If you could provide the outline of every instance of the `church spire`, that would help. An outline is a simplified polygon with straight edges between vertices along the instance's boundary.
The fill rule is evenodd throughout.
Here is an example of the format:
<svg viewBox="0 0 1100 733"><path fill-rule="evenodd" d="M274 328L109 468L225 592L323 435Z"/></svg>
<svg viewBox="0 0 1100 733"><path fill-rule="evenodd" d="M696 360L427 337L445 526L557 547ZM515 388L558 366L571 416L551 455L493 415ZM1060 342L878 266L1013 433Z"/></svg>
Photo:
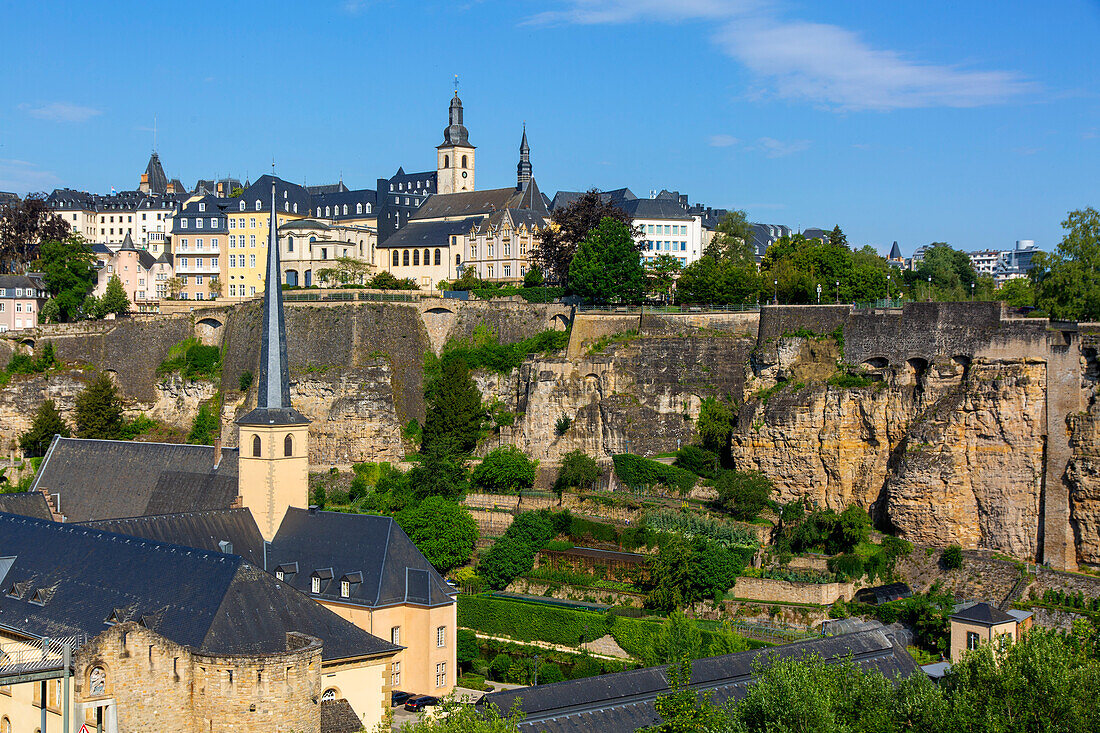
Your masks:
<svg viewBox="0 0 1100 733"><path fill-rule="evenodd" d="M532 178L532 167L530 161L530 149L527 141L525 123L524 123L521 143L520 148L520 159L517 168L517 190L525 190Z"/></svg>
<svg viewBox="0 0 1100 733"><path fill-rule="evenodd" d="M272 176L271 202L269 236L263 305L257 404L256 408L238 421L242 424L291 424L308 423L307 419L292 407L290 399L289 374L278 242L278 211L276 189L276 178Z"/></svg>

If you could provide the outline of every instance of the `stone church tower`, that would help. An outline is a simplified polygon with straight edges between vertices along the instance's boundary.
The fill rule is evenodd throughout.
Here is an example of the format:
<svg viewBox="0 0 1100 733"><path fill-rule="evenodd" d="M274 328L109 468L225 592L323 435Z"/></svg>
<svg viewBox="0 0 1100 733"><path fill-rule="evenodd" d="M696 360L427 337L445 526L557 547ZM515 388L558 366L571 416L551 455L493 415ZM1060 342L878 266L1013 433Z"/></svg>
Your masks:
<svg viewBox="0 0 1100 733"><path fill-rule="evenodd" d="M273 176L271 213L261 338L257 407L238 420L239 438L239 493L242 505L250 510L264 539L271 542L289 507L308 508L308 419L291 406L286 338L280 277L275 180Z"/></svg>
<svg viewBox="0 0 1100 733"><path fill-rule="evenodd" d="M437 193L444 194L475 190L475 147L469 144L467 128L463 124L463 107L456 91L449 108L449 125L444 131L444 142L437 147Z"/></svg>

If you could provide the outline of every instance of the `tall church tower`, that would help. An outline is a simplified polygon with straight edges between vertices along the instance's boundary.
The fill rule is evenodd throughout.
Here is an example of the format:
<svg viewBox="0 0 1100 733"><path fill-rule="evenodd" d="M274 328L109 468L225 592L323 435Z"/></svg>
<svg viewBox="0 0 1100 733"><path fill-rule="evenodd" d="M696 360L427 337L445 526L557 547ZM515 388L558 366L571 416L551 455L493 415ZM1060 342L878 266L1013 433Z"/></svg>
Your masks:
<svg viewBox="0 0 1100 733"><path fill-rule="evenodd" d="M520 147L520 159L517 165L517 190L524 191L532 179L532 167L530 161L530 150L526 136L525 123Z"/></svg>
<svg viewBox="0 0 1100 733"><path fill-rule="evenodd" d="M437 192L443 194L475 190L474 176L475 172L475 147L469 144L467 128L463 124L463 106L456 90L449 107L449 125L444 131L444 142L437 147Z"/></svg>
<svg viewBox="0 0 1100 733"><path fill-rule="evenodd" d="M268 541L273 539L288 507L306 508L308 504L308 419L291 406L286 337L280 277L275 177L272 177L272 198L261 338L257 407L238 420L239 440L239 494L243 506L251 511L263 538Z"/></svg>

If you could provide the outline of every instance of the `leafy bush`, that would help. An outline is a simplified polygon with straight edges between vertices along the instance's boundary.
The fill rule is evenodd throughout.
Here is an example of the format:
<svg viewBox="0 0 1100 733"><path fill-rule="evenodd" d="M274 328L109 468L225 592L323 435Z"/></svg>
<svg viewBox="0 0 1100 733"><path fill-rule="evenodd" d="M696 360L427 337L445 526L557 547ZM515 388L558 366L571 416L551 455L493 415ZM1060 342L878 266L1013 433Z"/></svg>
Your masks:
<svg viewBox="0 0 1100 733"><path fill-rule="evenodd" d="M735 420L735 414L730 406L714 397L707 397L701 403L699 416L696 422L696 428L702 448L718 455L722 462L728 465L728 460L731 437Z"/></svg>
<svg viewBox="0 0 1100 733"><path fill-rule="evenodd" d="M558 436L563 436L570 428L572 424L572 418L567 415L563 414L555 421L555 431Z"/></svg>
<svg viewBox="0 0 1100 733"><path fill-rule="evenodd" d="M468 629L458 629L456 635L456 651L457 663L461 666L468 669L470 664L478 657L478 651L476 633Z"/></svg>
<svg viewBox="0 0 1100 733"><path fill-rule="evenodd" d="M807 514L799 521L793 520L785 525L782 534L776 544L779 551L797 553L809 550L819 550L829 554L838 554L852 551L857 545L867 540L870 532L870 518L865 511L854 505L849 507L839 514L830 509L816 510Z"/></svg>
<svg viewBox="0 0 1100 733"><path fill-rule="evenodd" d="M580 490L589 488L599 479L600 473L599 466L595 460L581 451L575 450L563 455L561 469L555 484L555 489L559 494L568 489Z"/></svg>
<svg viewBox="0 0 1100 733"><path fill-rule="evenodd" d="M238 385L241 392L246 392L250 389L253 379L253 373L249 370L244 370L239 376Z"/></svg>
<svg viewBox="0 0 1100 733"><path fill-rule="evenodd" d="M416 546L440 573L446 573L468 562L472 554L479 535L477 523L465 508L453 501L440 496L432 496L396 514L395 519Z"/></svg>
<svg viewBox="0 0 1100 733"><path fill-rule="evenodd" d="M13 353L5 369L7 374L28 374L41 373L58 365L55 348L53 342L46 342L37 357L33 357L25 352L19 351Z"/></svg>
<svg viewBox="0 0 1100 733"><path fill-rule="evenodd" d="M632 454L617 454L612 456L616 474L622 482L635 491L661 486L677 490L682 494L689 493L698 479L695 474L684 469L670 466Z"/></svg>
<svg viewBox="0 0 1100 733"><path fill-rule="evenodd" d="M827 566L830 572L852 579L860 579L864 574L864 565L863 558L856 554L852 553L847 553L830 558L827 562Z"/></svg>
<svg viewBox="0 0 1100 733"><path fill-rule="evenodd" d="M501 344L496 332L480 323L468 340L449 340L443 349L442 359L461 358L471 370L482 369L506 375L520 366L529 354L546 353L560 351L568 345L569 331L546 330L516 343L508 344Z"/></svg>
<svg viewBox="0 0 1100 733"><path fill-rule="evenodd" d="M712 479L717 476L719 468L719 458L716 453L694 445L685 445L678 450L674 464L675 466L692 472L704 478Z"/></svg>
<svg viewBox="0 0 1100 733"><path fill-rule="evenodd" d="M474 487L479 490L491 493L514 494L529 489L536 479L538 462L530 459L516 447L512 445L492 450L473 472L472 478Z"/></svg>
<svg viewBox="0 0 1100 733"><path fill-rule="evenodd" d="M724 471L719 476L715 484L718 496L716 504L736 519L743 521L754 521L767 505L768 499L774 489L771 479L759 471Z"/></svg>
<svg viewBox="0 0 1100 733"><path fill-rule="evenodd" d="M184 378L213 378L220 368L220 349L215 346L205 346L197 339L192 338L179 342L170 348L167 358L158 366L157 375L164 375L179 370Z"/></svg>
<svg viewBox="0 0 1100 733"><path fill-rule="evenodd" d="M941 562L946 569L960 569L963 564L962 548L958 545L950 545L945 549L941 555Z"/></svg>
<svg viewBox="0 0 1100 733"><path fill-rule="evenodd" d="M827 380L829 385L842 389L859 389L873 386L877 383L868 377L847 372L838 372Z"/></svg>
<svg viewBox="0 0 1100 733"><path fill-rule="evenodd" d="M504 681L507 676L512 664L512 659L507 654L501 653L494 657L489 666L489 670L490 678L496 681Z"/></svg>
<svg viewBox="0 0 1100 733"><path fill-rule="evenodd" d="M199 445L213 445L220 429L218 418L214 410L209 403L203 402L200 407L187 438L188 443Z"/></svg>
<svg viewBox="0 0 1100 733"><path fill-rule="evenodd" d="M645 521L646 527L655 531L676 533L691 537L703 537L730 547L741 547L755 550L759 543L756 535L743 527L727 524L708 516L665 509L647 515Z"/></svg>

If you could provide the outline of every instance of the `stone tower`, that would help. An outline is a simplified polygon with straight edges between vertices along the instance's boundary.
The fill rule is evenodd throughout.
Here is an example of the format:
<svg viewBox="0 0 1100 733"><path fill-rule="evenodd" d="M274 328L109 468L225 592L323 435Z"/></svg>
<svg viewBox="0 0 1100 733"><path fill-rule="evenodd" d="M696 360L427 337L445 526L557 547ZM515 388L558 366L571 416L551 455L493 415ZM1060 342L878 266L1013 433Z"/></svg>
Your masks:
<svg viewBox="0 0 1100 733"><path fill-rule="evenodd" d="M525 123L520 147L520 159L517 165L517 190L525 190L532 178L532 167L530 161L530 150L526 136Z"/></svg>
<svg viewBox="0 0 1100 733"><path fill-rule="evenodd" d="M475 190L475 147L469 144L467 128L463 124L463 107L456 90L449 107L449 125L444 131L444 142L437 147L437 191L441 194Z"/></svg>
<svg viewBox="0 0 1100 733"><path fill-rule="evenodd" d="M239 433L239 493L242 505L251 511L264 540L272 541L288 507L306 508L308 504L308 432L309 420L291 406L283 300L280 284L279 252L277 234L276 179L272 176L272 197L260 353L257 406L237 421Z"/></svg>

